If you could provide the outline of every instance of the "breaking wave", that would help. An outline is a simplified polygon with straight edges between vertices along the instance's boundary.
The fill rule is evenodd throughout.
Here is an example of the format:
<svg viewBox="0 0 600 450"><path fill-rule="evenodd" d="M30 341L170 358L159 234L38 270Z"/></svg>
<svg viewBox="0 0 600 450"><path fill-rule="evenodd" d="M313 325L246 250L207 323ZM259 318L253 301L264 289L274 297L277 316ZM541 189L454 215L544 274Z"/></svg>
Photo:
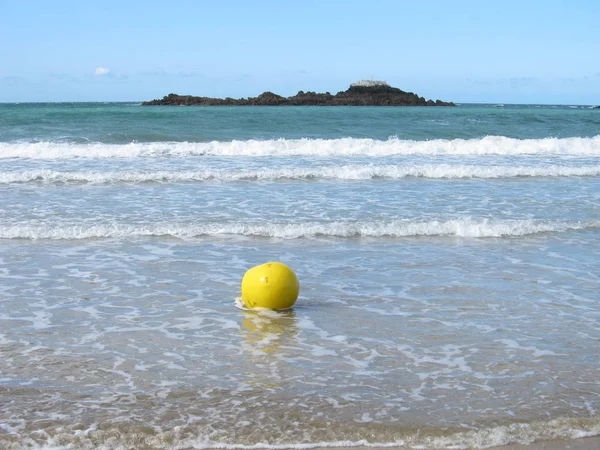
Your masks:
<svg viewBox="0 0 600 450"><path fill-rule="evenodd" d="M379 178L396 179L411 177L438 179L459 179L474 178L491 179L521 177L549 177L600 176L600 165L575 167L569 166L487 166L439 164L441 165L348 165L332 167L287 168L233 171L221 170L172 171L76 171L33 170L9 172L0 172L0 184L37 182L48 183L84 183L101 184L118 183L179 182L267 180L271 181L288 179L297 180L329 179L334 180L367 180Z"/></svg>
<svg viewBox="0 0 600 450"><path fill-rule="evenodd" d="M550 233L600 228L600 221L575 222L522 220L497 220L465 218L441 221L398 220L386 222L381 221L365 222L326 222L243 224L245 223L183 224L162 223L152 224L107 224L85 225L76 224L52 225L25 224L0 226L0 239L43 239L66 240L109 238L123 238L151 236L168 236L183 239L210 236L234 236L291 239L318 237L345 238L382 238L432 236L452 236L474 238L490 238L513 237L544 233Z"/></svg>
<svg viewBox="0 0 600 450"><path fill-rule="evenodd" d="M119 145L98 143L82 144L55 142L26 142L0 143L0 158L56 159L67 158L117 158L218 155L219 156L379 156L404 155L538 155L542 154L555 155L600 155L600 135L593 137L554 138L534 139L517 139L499 136L488 136L476 139L438 139L422 141L402 140L395 137L383 140L349 138L333 139L294 139L197 142L166 142L132 143Z"/></svg>

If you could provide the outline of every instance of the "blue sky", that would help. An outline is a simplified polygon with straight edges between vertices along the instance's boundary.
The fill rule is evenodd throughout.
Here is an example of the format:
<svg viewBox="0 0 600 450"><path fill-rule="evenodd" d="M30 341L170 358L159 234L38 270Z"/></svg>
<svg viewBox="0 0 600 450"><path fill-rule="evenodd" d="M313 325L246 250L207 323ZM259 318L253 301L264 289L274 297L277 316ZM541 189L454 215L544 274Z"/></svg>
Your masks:
<svg viewBox="0 0 600 450"><path fill-rule="evenodd" d="M382 79L397 87L429 98L467 102L600 104L600 1L596 0L410 1L296 0L144 1L104 1L0 0L0 102L51 101L133 101L159 98L171 92L194 95L244 97L270 90L282 95L292 95L299 90L344 91L351 82L365 78Z"/></svg>

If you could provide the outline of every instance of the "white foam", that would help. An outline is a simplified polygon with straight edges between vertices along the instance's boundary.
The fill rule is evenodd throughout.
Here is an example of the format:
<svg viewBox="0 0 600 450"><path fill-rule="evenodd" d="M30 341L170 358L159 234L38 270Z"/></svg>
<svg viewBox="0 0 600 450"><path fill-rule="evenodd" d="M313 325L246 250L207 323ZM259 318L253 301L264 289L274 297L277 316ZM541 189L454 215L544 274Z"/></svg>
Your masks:
<svg viewBox="0 0 600 450"><path fill-rule="evenodd" d="M457 219L442 221L399 220L389 221L342 222L342 221L322 223L315 222L248 224L225 223L196 225L163 223L134 225L126 224L108 224L86 225L73 224L57 225L22 225L0 226L0 239L62 239L119 238L150 236L170 236L180 238L189 238L205 236L241 236L292 239L307 237L332 237L341 238L366 237L453 236L479 238L521 236L547 232L559 232L599 228L600 220L583 222L520 220L494 220L466 217Z"/></svg>
<svg viewBox="0 0 600 450"><path fill-rule="evenodd" d="M294 307L282 308L278 309L274 310L274 309L260 307L248 308L243 302L242 297L236 297L234 300L234 306L244 311L248 311L253 312L266 317L273 318L279 318L279 313L290 310Z"/></svg>
<svg viewBox="0 0 600 450"><path fill-rule="evenodd" d="M13 341L6 338L6 335L0 333L0 345L6 345L13 342Z"/></svg>
<svg viewBox="0 0 600 450"><path fill-rule="evenodd" d="M504 344L508 349L526 351L531 352L533 357L548 356L568 356L563 354L558 354L552 351L546 350L542 350L534 346L523 346L515 340L511 339L498 339L493 342L498 342Z"/></svg>
<svg viewBox="0 0 600 450"><path fill-rule="evenodd" d="M323 179L346 180L368 180L376 178L397 179L409 177L444 179L480 178L489 179L523 177L549 177L600 176L600 165L586 166L500 166L433 164L419 165L372 165L346 165L330 167L296 168L292 167L284 168L234 171L228 170L166 171L106 171L102 172L84 171L29 170L25 171L0 172L0 184L37 182L50 183L89 183L96 184L162 182L197 182L214 180L218 181L271 180L293 179L300 180Z"/></svg>
<svg viewBox="0 0 600 450"><path fill-rule="evenodd" d="M536 155L543 154L556 155L600 155L600 135L593 137L518 139L499 136L490 136L474 139L437 139L424 141L402 140L395 137L383 140L349 138L333 139L317 139L237 140L225 142L158 142L119 144L92 143L88 144L75 144L47 141L31 143L24 142L0 143L0 158L56 159L71 158L119 158L212 155L225 156L357 156L422 155Z"/></svg>

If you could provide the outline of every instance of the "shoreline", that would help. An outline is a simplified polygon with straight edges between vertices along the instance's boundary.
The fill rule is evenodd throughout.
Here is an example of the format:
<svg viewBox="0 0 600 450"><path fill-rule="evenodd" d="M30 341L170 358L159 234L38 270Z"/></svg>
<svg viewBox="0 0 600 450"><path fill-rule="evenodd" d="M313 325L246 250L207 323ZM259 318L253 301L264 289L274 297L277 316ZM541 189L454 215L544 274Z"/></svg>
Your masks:
<svg viewBox="0 0 600 450"><path fill-rule="evenodd" d="M561 450L565 449L576 450L595 450L600 449L600 436L593 436L589 437L584 437L566 440L560 439L545 441L538 441L531 444L511 444L492 448L500 450Z"/></svg>
<svg viewBox="0 0 600 450"><path fill-rule="evenodd" d="M314 450L391 450L404 450L411 449L436 450L459 449L470 449L477 450L481 449L500 450L595 450L600 449L600 435L594 436L571 439L557 439L538 441L528 444L506 444L489 447L473 447L465 446L437 447L421 446L413 447L409 446L385 447L358 446L356 447L315 447Z"/></svg>

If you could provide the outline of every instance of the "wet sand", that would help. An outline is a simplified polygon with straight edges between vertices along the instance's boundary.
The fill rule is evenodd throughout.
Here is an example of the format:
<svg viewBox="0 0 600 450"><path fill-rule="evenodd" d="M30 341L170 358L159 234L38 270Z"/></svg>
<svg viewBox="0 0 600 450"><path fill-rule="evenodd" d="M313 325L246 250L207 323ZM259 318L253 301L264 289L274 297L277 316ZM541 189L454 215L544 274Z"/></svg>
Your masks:
<svg viewBox="0 0 600 450"><path fill-rule="evenodd" d="M576 450L596 450L600 449L600 436L584 438L570 440L560 440L542 441L527 445L512 445L500 447L496 447L497 449L501 450L561 450L565 449Z"/></svg>
<svg viewBox="0 0 600 450"><path fill-rule="evenodd" d="M515 444L504 446L491 447L491 449L498 450L600 450L600 436L566 440L552 440L536 442L528 445L520 444ZM388 450L392 449L397 450L408 449L413 447L386 447L381 449L374 447L351 447L352 450ZM318 450L345 450L341 447L339 448L327 448L315 449ZM443 446L438 448L434 450L444 450ZM434 447L425 447L428 449L434 449Z"/></svg>

